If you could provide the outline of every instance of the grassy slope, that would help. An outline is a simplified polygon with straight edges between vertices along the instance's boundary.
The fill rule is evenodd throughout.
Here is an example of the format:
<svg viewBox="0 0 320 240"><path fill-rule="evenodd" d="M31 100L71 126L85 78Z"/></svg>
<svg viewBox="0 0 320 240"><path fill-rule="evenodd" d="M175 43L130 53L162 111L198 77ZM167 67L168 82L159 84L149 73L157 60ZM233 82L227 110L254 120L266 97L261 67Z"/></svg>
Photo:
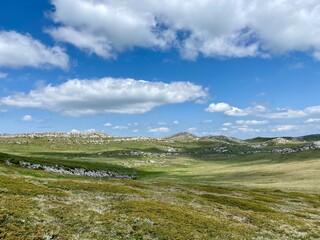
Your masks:
<svg viewBox="0 0 320 240"><path fill-rule="evenodd" d="M139 149L160 152L172 143L147 142L143 143L112 143L105 145L76 144L50 143L37 138L32 143L20 145L1 142L0 151L26 157L25 160L50 164L85 167L95 169L109 169L115 166L118 171L135 171L140 175L138 180L95 179L55 174L37 170L30 170L15 166L7 166L0 161L0 239L69 239L251 239L261 237L275 239L283 238L292 239L320 239L320 154L318 150L285 155L263 154L242 156L236 155L207 154L203 156L155 157L109 157L97 154L104 151ZM174 146L184 151L208 147L214 143L208 142L191 142L189 143L174 143ZM6 160L8 156L0 155L0 160ZM20 157L9 157L18 161Z"/></svg>

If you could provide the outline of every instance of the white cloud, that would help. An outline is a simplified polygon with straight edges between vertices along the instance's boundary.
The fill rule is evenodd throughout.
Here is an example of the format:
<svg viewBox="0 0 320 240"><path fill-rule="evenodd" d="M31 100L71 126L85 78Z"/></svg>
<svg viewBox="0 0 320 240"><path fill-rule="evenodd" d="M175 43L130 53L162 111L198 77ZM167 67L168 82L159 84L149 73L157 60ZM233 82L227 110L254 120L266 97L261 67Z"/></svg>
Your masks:
<svg viewBox="0 0 320 240"><path fill-rule="evenodd" d="M311 106L304 109L304 112L311 115L312 114L320 114L320 105L316 106Z"/></svg>
<svg viewBox="0 0 320 240"><path fill-rule="evenodd" d="M306 123L320 123L320 119L318 118L312 118L308 119L305 121L303 122Z"/></svg>
<svg viewBox="0 0 320 240"><path fill-rule="evenodd" d="M260 129L257 129L251 128L245 125L243 125L236 128L236 129L241 132L253 132L257 133L260 132Z"/></svg>
<svg viewBox="0 0 320 240"><path fill-rule="evenodd" d="M252 127L257 125L259 124L253 124L249 125L236 123L238 124L236 125L231 126L232 132L235 133L241 132L244 133L259 133L266 130L263 129L261 129L254 127L256 128Z"/></svg>
<svg viewBox="0 0 320 240"><path fill-rule="evenodd" d="M24 35L14 31L0 31L0 66L7 67L11 67L15 68L24 67L57 67L65 69L68 68L69 62L69 58L62 48L57 46L51 47L45 45L38 40L34 39L28 34Z"/></svg>
<svg viewBox="0 0 320 240"><path fill-rule="evenodd" d="M225 111L225 114L229 116L245 116L252 115L254 113L260 113L265 111L265 107L260 105L255 105L257 106L249 107L244 109L236 108L238 107L233 107L229 110Z"/></svg>
<svg viewBox="0 0 320 240"><path fill-rule="evenodd" d="M161 127L159 128L152 128L148 130L149 132L156 133L166 133L170 132L170 129L166 127Z"/></svg>
<svg viewBox="0 0 320 240"><path fill-rule="evenodd" d="M112 125L111 123L105 123L104 126L109 127L113 126Z"/></svg>
<svg viewBox="0 0 320 240"><path fill-rule="evenodd" d="M25 115L22 117L22 121L24 122L28 122L39 123L43 122L43 119L35 118L33 116L29 115Z"/></svg>
<svg viewBox="0 0 320 240"><path fill-rule="evenodd" d="M132 114L145 113L160 105L183 103L189 101L194 101L206 97L208 93L202 86L196 85L189 82L174 82L170 83L156 82L152 82L140 80L128 79L103 78L95 80L85 80L73 79L56 86L50 85L30 91L29 93L20 93L5 97L0 99L0 105L15 107L35 108L44 109L57 112L62 114L74 116L102 113L113 113Z"/></svg>
<svg viewBox="0 0 320 240"><path fill-rule="evenodd" d="M33 117L30 115L25 115L22 117L22 121L27 122L29 122L33 120Z"/></svg>
<svg viewBox="0 0 320 240"><path fill-rule="evenodd" d="M288 108L278 108L274 110L269 110L265 107L261 105L257 105L252 107L250 107L243 109L236 107L230 105L226 103L211 103L208 108L205 109L205 111L210 112L221 112L228 116L254 116L267 118L274 119L279 119L283 118L284 119L304 117L314 115L320 115L320 105L307 107L301 110L292 109Z"/></svg>
<svg viewBox="0 0 320 240"><path fill-rule="evenodd" d="M223 123L224 128L225 127L229 127L233 125L234 124L227 122L229 123Z"/></svg>
<svg viewBox="0 0 320 240"><path fill-rule="evenodd" d="M265 111L265 107L259 105L251 107L249 107L245 109L241 109L237 107L232 106L226 103L222 102L223 103L211 103L205 110L205 111L210 112L222 112L226 115L231 116L246 116L256 112L261 112Z"/></svg>
<svg viewBox="0 0 320 240"><path fill-rule="evenodd" d="M136 133L140 131L137 129L132 130L133 133Z"/></svg>
<svg viewBox="0 0 320 240"><path fill-rule="evenodd" d="M55 7L51 15L54 22L59 23L59 27L48 29L49 33L57 40L70 43L90 53L94 53L105 58L114 57L117 52L136 47L159 49L171 47L178 49L184 58L193 59L200 55L207 57L245 57L258 56L265 57L293 51L301 51L310 52L315 59L320 59L320 43L319 39L320 5L317 0L284 0L280 1L276 0L263 1L257 0L209 0L188 1L172 0L154 1L138 0L134 1L112 0L50 0Z"/></svg>
<svg viewBox="0 0 320 240"><path fill-rule="evenodd" d="M57 40L70 43L82 49L106 58L114 57L114 52L118 52L135 47L150 47L165 48L169 42L173 42L175 38L175 33L172 29L166 30L161 28L155 17L154 13L149 11L150 3L148 2L133 3L121 1L101 1L71 0L67 1L57 0L51 0L55 6L55 10L52 14L52 18L55 22L60 23L65 26L48 29L48 32Z"/></svg>
<svg viewBox="0 0 320 240"><path fill-rule="evenodd" d="M228 104L223 102L219 103L216 103L218 104L213 103L212 102L206 110L208 112L224 112L229 110L233 108Z"/></svg>
<svg viewBox="0 0 320 240"><path fill-rule="evenodd" d="M270 121L264 120L260 120L262 121L256 120L238 120L237 119L236 124L241 125L262 125L270 123L268 122Z"/></svg>
<svg viewBox="0 0 320 240"><path fill-rule="evenodd" d="M7 78L8 74L3 72L0 72L0 79L4 79Z"/></svg>
<svg viewBox="0 0 320 240"><path fill-rule="evenodd" d="M248 109L243 109L245 110L236 107L232 107L230 110L224 111L225 114L229 116L245 116L249 115L251 111L248 111Z"/></svg>
<svg viewBox="0 0 320 240"><path fill-rule="evenodd" d="M311 106L300 110L298 109L281 108L275 109L277 110L269 113L267 113L263 116L270 118L296 118L314 115L319 115L320 113L320 105L316 106Z"/></svg>
<svg viewBox="0 0 320 240"><path fill-rule="evenodd" d="M280 108L268 113L263 114L263 116L269 118L273 119L282 118L297 118L306 116L309 114L304 110L294 110L286 108L282 108L281 110ZM320 111L319 112L320 114Z"/></svg>
<svg viewBox="0 0 320 240"><path fill-rule="evenodd" d="M136 126L140 125L136 122L134 123L129 123L126 125L131 126Z"/></svg>
<svg viewBox="0 0 320 240"><path fill-rule="evenodd" d="M81 32L73 28L69 27L59 27L61 28L52 29L48 29L47 31L55 40L65 42L72 44L82 50L86 51L90 54L95 53L95 54L104 58L113 58L114 56L113 51L107 40L103 37L92 34L85 32Z"/></svg>
<svg viewBox="0 0 320 240"><path fill-rule="evenodd" d="M221 128L222 131L228 131L229 129L225 127Z"/></svg>
<svg viewBox="0 0 320 240"><path fill-rule="evenodd" d="M114 127L113 128L113 129L118 130L125 130L129 128L126 126L116 126Z"/></svg>
<svg viewBox="0 0 320 240"><path fill-rule="evenodd" d="M166 125L166 123L164 122L158 122L158 125Z"/></svg>
<svg viewBox="0 0 320 240"><path fill-rule="evenodd" d="M274 127L270 130L273 132L276 132L289 131L296 129L297 129L297 126L295 125L278 125Z"/></svg>
<svg viewBox="0 0 320 240"><path fill-rule="evenodd" d="M173 122L174 125L178 125L179 123L180 122L176 120L174 121Z"/></svg>

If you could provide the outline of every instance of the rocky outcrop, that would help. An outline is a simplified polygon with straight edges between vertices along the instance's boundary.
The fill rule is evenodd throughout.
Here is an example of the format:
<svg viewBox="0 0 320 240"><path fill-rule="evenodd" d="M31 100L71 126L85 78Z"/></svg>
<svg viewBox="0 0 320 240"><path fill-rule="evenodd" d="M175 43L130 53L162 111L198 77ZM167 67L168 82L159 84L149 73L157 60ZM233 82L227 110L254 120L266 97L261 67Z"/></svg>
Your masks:
<svg viewBox="0 0 320 240"><path fill-rule="evenodd" d="M315 143L301 147L295 148L290 148L290 147L279 149L278 148L270 150L263 150L245 151L239 153L243 154L249 154L266 153L284 154L285 154L301 152L313 150L320 149L320 142L315 142Z"/></svg>
<svg viewBox="0 0 320 240"><path fill-rule="evenodd" d="M128 175L124 175L114 172L109 171L89 170L81 168L72 168L74 169L62 167L57 165L53 166L46 166L46 165L30 163L31 162L20 161L19 164L20 166L25 167L31 169L40 169L49 172L64 174L72 175L83 176L98 178L107 178L128 179L132 179L135 177Z"/></svg>

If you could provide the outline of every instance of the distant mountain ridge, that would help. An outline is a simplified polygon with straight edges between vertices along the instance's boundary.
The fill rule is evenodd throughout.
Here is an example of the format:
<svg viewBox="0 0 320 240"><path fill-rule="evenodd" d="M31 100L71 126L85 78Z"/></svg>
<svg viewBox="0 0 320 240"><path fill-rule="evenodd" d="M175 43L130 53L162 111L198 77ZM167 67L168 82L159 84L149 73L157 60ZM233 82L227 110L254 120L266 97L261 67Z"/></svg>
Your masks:
<svg viewBox="0 0 320 240"><path fill-rule="evenodd" d="M216 141L231 143L259 143L266 142L273 143L298 142L309 142L320 141L320 134L313 134L295 137L286 136L280 137L258 137L246 139L239 139L234 137L230 137L225 135L212 135L204 136L200 137L196 135L189 132L182 132L176 133L170 136L164 137L158 137L154 138L150 137L122 137L112 136L106 133L98 131L88 131L54 132L42 132L26 133L8 134L6 133L0 134L0 137L9 138L20 137L24 138L25 137L35 138L36 137L78 137L104 138L133 139L156 139L160 140L162 139L166 140L183 141L201 140Z"/></svg>

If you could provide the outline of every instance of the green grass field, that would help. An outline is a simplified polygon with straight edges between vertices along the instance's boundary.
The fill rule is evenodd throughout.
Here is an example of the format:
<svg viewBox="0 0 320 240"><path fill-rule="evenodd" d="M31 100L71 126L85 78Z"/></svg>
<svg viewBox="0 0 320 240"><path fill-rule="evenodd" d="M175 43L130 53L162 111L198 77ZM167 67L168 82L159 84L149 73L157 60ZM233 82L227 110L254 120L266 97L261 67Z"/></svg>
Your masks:
<svg viewBox="0 0 320 240"><path fill-rule="evenodd" d="M47 137L29 138L22 137L8 138L0 138L0 239L320 239L320 149L282 154L270 153L266 150L289 148L295 149L309 145L317 138L306 141L292 141L282 145L270 144L261 148L262 152L242 154L256 149L249 144L272 141L268 139L239 142L228 142L224 139L205 139L195 140L189 137L176 139L133 141L103 141L99 144L78 138L57 138L53 140ZM51 166L55 165L93 170L106 170L135 175L136 179L126 179L94 178L62 174L30 169L19 166L19 160ZM168 148L174 148L176 154L168 154ZM131 152L139 152L138 156ZM220 152L225 149L229 151Z"/></svg>

